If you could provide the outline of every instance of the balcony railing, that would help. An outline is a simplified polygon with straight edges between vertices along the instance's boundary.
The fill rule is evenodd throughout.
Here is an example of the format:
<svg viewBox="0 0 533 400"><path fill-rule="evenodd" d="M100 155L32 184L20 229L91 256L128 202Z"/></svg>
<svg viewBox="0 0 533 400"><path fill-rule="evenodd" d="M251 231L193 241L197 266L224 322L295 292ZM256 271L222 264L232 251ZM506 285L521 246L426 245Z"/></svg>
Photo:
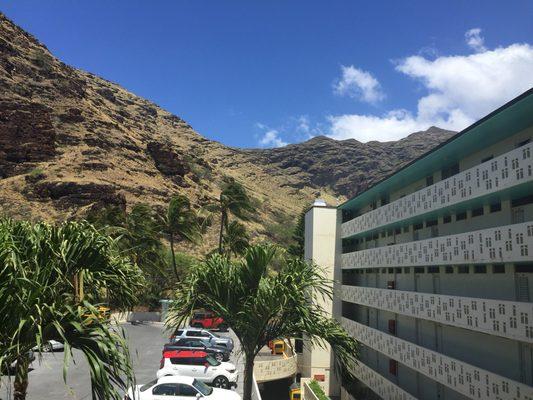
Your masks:
<svg viewBox="0 0 533 400"><path fill-rule="evenodd" d="M359 361L352 371L357 378L369 388L383 399L388 400L418 400L413 396L398 386L381 375L371 368ZM346 393L352 400L354 398Z"/></svg>
<svg viewBox="0 0 533 400"><path fill-rule="evenodd" d="M517 302L443 295L353 286L343 285L342 290L342 300L353 303L380 309L407 316L433 321L440 323L530 343L533 343L533 303Z"/></svg>
<svg viewBox="0 0 533 400"><path fill-rule="evenodd" d="M531 261L533 254L533 221L524 223L503 226L453 235L358 251L342 255L342 268L361 268L413 266L469 264Z"/></svg>
<svg viewBox="0 0 533 400"><path fill-rule="evenodd" d="M278 357L270 359L263 359L259 358L255 361L254 368L254 375L257 382L258 383L286 378L297 375L297 364L296 355L289 352L283 354L283 357Z"/></svg>
<svg viewBox="0 0 533 400"><path fill-rule="evenodd" d="M533 159L530 155L533 151L533 144L530 143L441 181L346 222L342 224L342 238L347 237L367 231L406 219L422 215L426 213L509 188L533 180Z"/></svg>
<svg viewBox="0 0 533 400"><path fill-rule="evenodd" d="M526 385L428 349L343 317L342 323L346 330L354 337L367 346L442 384L472 399L501 400L533 400L533 387Z"/></svg>

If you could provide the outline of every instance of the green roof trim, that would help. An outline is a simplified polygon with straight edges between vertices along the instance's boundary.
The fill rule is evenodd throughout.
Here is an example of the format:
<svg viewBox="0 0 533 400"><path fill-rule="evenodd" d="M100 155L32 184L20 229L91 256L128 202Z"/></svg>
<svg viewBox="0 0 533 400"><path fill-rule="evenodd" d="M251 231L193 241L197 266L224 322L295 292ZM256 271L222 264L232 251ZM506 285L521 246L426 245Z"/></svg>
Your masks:
<svg viewBox="0 0 533 400"><path fill-rule="evenodd" d="M378 182L368 189L339 206L343 210L355 210L381 197L385 194L397 190L434 172L457 162L473 152L483 149L533 125L533 87L522 94L473 124L436 147Z"/></svg>

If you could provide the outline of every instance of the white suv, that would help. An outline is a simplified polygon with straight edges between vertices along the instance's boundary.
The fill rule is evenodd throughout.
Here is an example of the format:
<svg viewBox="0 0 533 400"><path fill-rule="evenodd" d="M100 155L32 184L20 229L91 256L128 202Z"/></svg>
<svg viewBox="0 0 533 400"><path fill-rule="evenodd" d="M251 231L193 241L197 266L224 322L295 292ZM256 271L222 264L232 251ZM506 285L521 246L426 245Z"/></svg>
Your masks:
<svg viewBox="0 0 533 400"><path fill-rule="evenodd" d="M143 385L138 385L129 389L127 393L124 397L124 400L154 400L163 398L166 400L191 400L195 399L218 400L243 400L236 392L217 388L211 388L194 378L177 376L169 376L160 378Z"/></svg>
<svg viewBox="0 0 533 400"><path fill-rule="evenodd" d="M227 362L219 362L205 352L201 351L168 351L163 353L160 368L157 374L157 378L174 375L185 376L195 378L199 381L209 384L215 387L225 389L237 386L238 375L235 365Z"/></svg>

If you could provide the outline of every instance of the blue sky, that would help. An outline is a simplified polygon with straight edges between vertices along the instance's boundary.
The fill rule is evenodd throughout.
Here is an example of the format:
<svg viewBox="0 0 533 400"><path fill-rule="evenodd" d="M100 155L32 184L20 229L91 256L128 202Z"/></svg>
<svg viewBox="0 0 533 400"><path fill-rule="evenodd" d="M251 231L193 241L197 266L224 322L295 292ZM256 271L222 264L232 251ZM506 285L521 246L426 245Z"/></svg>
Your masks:
<svg viewBox="0 0 533 400"><path fill-rule="evenodd" d="M338 139L353 138L360 140L394 140L431 125L461 129L533 85L533 2L529 1L344 1L239 1L203 0L180 1L60 1L3 0L0 10L47 45L54 54L67 63L114 81L185 119L202 135L229 145L242 147L275 146L301 141L318 134L325 134Z"/></svg>

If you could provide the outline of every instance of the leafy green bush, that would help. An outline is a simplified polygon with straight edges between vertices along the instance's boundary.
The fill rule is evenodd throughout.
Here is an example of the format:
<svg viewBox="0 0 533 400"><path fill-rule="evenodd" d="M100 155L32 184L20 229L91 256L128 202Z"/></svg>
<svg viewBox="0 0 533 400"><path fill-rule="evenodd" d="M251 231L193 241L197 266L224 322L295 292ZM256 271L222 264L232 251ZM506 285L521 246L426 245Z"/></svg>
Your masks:
<svg viewBox="0 0 533 400"><path fill-rule="evenodd" d="M318 398L320 400L330 400L330 399L324 392L321 387L316 380L311 380L308 385L309 387Z"/></svg>

